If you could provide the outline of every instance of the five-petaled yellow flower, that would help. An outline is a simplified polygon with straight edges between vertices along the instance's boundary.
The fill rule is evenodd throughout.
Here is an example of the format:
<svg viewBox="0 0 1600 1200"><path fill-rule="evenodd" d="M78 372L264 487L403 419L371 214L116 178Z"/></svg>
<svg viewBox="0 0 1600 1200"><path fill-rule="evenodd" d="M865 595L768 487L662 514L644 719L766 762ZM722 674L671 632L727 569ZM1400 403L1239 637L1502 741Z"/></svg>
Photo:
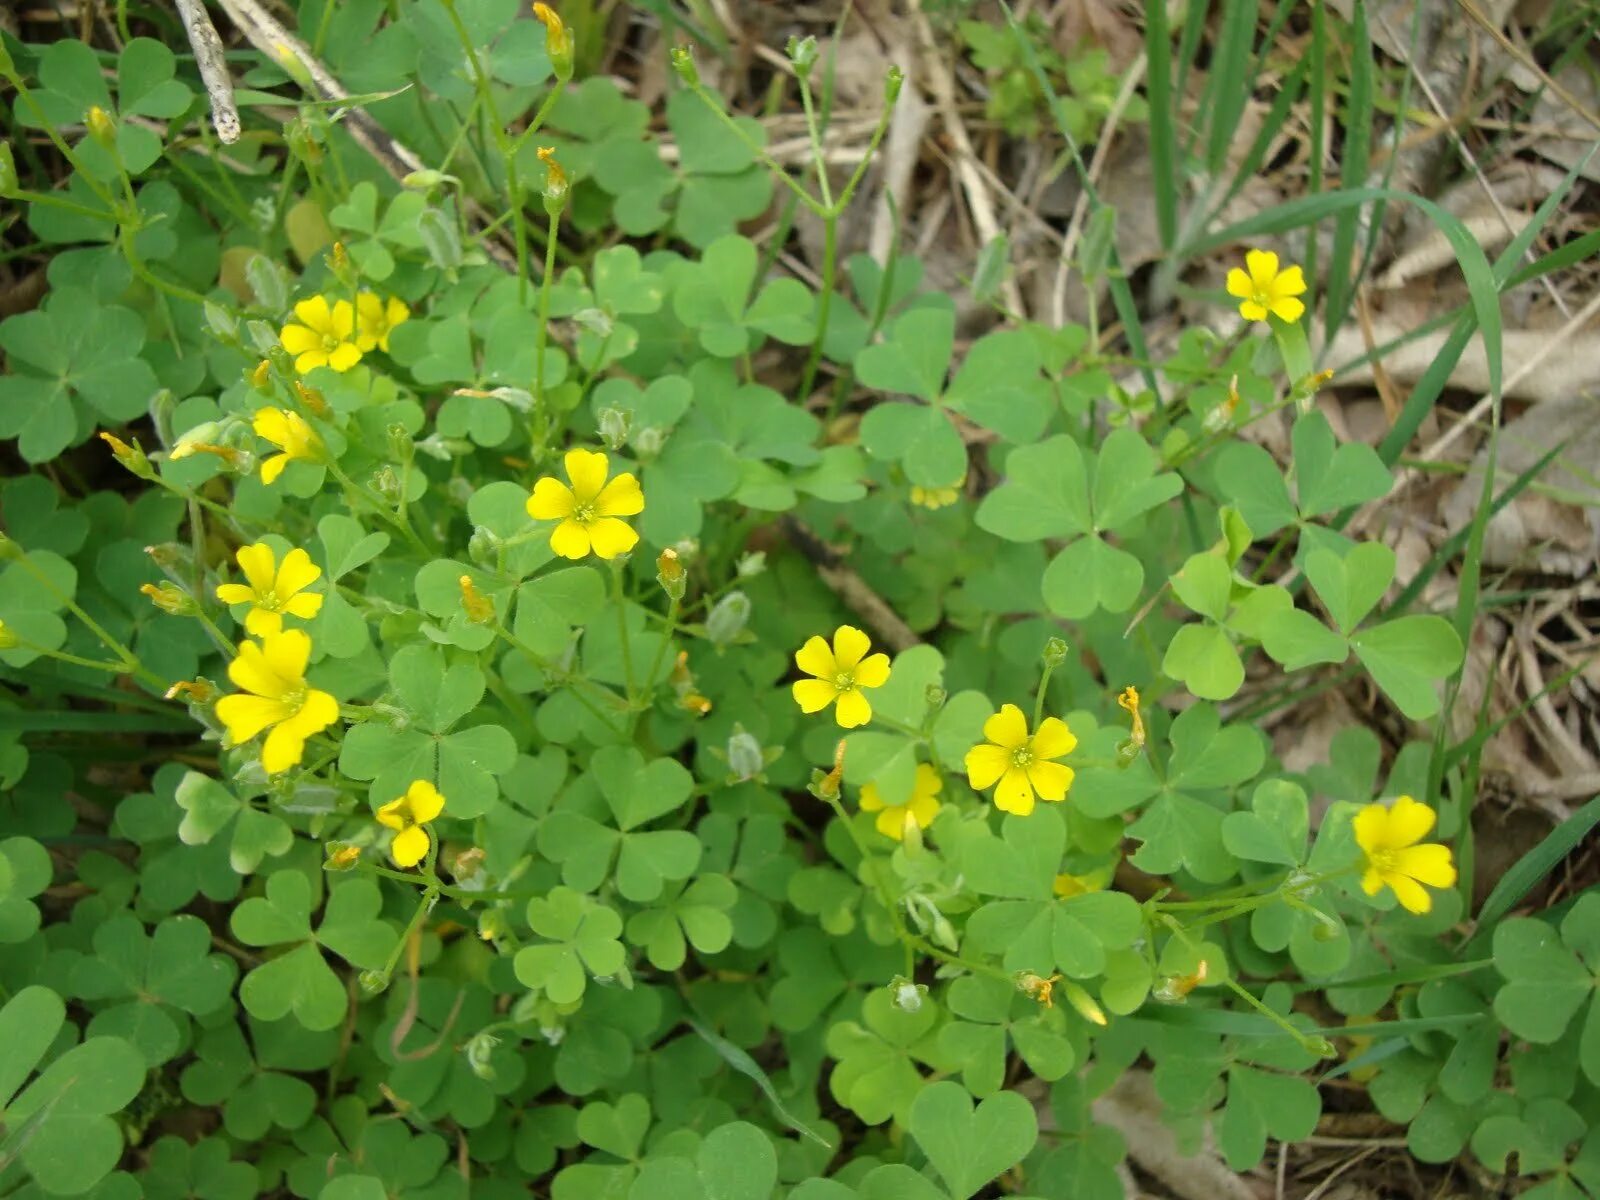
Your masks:
<svg viewBox="0 0 1600 1200"><path fill-rule="evenodd" d="M1288 323L1295 323L1305 313L1305 304L1297 298L1307 290L1301 267L1293 264L1280 272L1278 255L1270 251L1250 250L1246 256L1246 269L1234 268L1229 271L1226 283L1228 293L1240 300L1239 312L1248 321L1266 321L1269 313Z"/></svg>
<svg viewBox="0 0 1600 1200"><path fill-rule="evenodd" d="M988 741L971 748L964 757L970 785L979 792L996 785L993 800L1000 810L1025 817L1033 811L1036 797L1051 802L1063 801L1076 774L1071 767L1051 761L1072 752L1078 741L1064 722L1052 716L1043 720L1034 734L1029 734L1025 716L1016 705L1007 704L985 722L983 732Z"/></svg>
<svg viewBox="0 0 1600 1200"><path fill-rule="evenodd" d="M312 646L310 637L299 629L265 635L259 644L249 641L240 644L238 655L228 666L229 679L243 691L218 699L215 709L232 745L242 744L268 729L261 756L262 767L270 774L281 773L301 761L306 739L338 721L339 707L333 695L309 687L304 676Z"/></svg>
<svg viewBox="0 0 1600 1200"><path fill-rule="evenodd" d="M871 707L862 689L882 687L890 675L890 660L884 653L868 654L871 644L867 634L856 628L844 624L835 631L832 646L821 636L813 635L794 656L800 670L815 678L797 681L792 686L793 697L805 713L816 713L837 701L836 720L841 727L852 728L867 724L871 718Z"/></svg>
<svg viewBox="0 0 1600 1200"><path fill-rule="evenodd" d="M368 352L376 348L386 353L389 351L389 336L392 331L410 318L410 309L400 298L391 296L384 302L375 293L364 292L357 296L355 342L359 351Z"/></svg>
<svg viewBox="0 0 1600 1200"><path fill-rule="evenodd" d="M295 369L303 374L321 366L327 366L338 373L348 371L360 361L363 352L355 336L356 312L348 300L338 300L331 307L325 296L318 295L296 303L293 311L299 323L289 322L280 330L280 341L286 351L295 356Z"/></svg>
<svg viewBox="0 0 1600 1200"><path fill-rule="evenodd" d="M389 848L390 857L401 868L415 867L427 854L431 845L428 831L423 827L440 816L445 806L445 798L431 782L419 779L412 782L402 796L379 807L376 816L380 823L396 831Z"/></svg>
<svg viewBox="0 0 1600 1200"><path fill-rule="evenodd" d="M281 632L283 613L308 620L319 612L324 598L321 594L304 590L322 574L304 549L296 548L288 551L280 565L270 545L260 542L239 548L235 557L248 582L223 584L216 588L217 598L229 605L248 603L252 606L245 620L245 628L253 637Z"/></svg>
<svg viewBox="0 0 1600 1200"><path fill-rule="evenodd" d="M941 775L928 764L920 763L916 766L915 780L911 796L905 804L886 805L874 783L863 785L860 797L860 807L863 812L876 813L876 828L880 833L897 841L903 840L907 822L921 829L927 829L942 806L936 796L942 790L943 782Z"/></svg>
<svg viewBox="0 0 1600 1200"><path fill-rule="evenodd" d="M1363 807L1353 818L1353 833L1367 860L1360 887L1368 896L1375 895L1385 886L1391 887L1402 906L1416 915L1431 911L1432 897L1423 887L1452 888L1457 878L1450 848L1440 843L1418 844L1434 826L1436 815L1433 809L1403 794L1390 807L1377 802Z"/></svg>
<svg viewBox="0 0 1600 1200"><path fill-rule="evenodd" d="M550 476L538 480L526 506L528 512L535 520L559 520L549 543L556 554L569 559L581 559L591 552L603 559L612 559L631 550L638 541L638 533L621 518L641 514L645 504L641 487L633 474L624 472L608 480L609 460L605 453L574 449L566 452L564 463L571 487Z"/></svg>
<svg viewBox="0 0 1600 1200"><path fill-rule="evenodd" d="M256 435L280 448L281 453L264 458L260 467L262 482L270 485L277 479L290 461L298 459L314 461L321 457L321 440L306 420L295 412L269 407L255 413L252 424Z"/></svg>

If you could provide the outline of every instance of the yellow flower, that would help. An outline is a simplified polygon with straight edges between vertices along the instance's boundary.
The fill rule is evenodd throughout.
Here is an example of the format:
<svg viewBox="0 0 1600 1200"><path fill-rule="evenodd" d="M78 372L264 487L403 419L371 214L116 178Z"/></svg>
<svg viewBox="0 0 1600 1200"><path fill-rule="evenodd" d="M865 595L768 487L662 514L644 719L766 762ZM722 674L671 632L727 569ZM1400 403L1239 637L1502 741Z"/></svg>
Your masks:
<svg viewBox="0 0 1600 1200"><path fill-rule="evenodd" d="M282 453L265 458L260 465L262 482L269 485L275 481L289 462L296 459L315 461L321 454L321 441L307 421L297 413L270 407L256 411L252 423L255 434L279 447Z"/></svg>
<svg viewBox="0 0 1600 1200"><path fill-rule="evenodd" d="M310 688L304 677L311 650L311 638L301 630L292 630L265 635L259 644L249 641L240 644L238 656L228 666L229 679L243 691L219 699L215 710L227 731L230 744L238 745L269 729L260 757L267 774L279 774L301 761L306 739L338 721L339 706L331 694Z"/></svg>
<svg viewBox="0 0 1600 1200"><path fill-rule="evenodd" d="M1063 873L1055 875L1052 888L1054 895L1060 898L1067 899L1103 890L1105 882L1093 876L1080 876Z"/></svg>
<svg viewBox="0 0 1600 1200"><path fill-rule="evenodd" d="M1305 305L1297 298L1307 290L1301 267L1296 264L1280 271L1278 256L1271 251L1249 250L1246 256L1246 269L1234 268L1229 271L1226 283L1228 293L1240 300L1239 312L1248 321L1266 321L1269 312L1289 324L1296 321L1305 313Z"/></svg>
<svg viewBox="0 0 1600 1200"><path fill-rule="evenodd" d="M445 799L432 783L420 779L412 782L404 795L380 807L376 815L378 822L396 831L389 849L390 856L399 867L410 868L423 860L430 847L429 833L423 826L437 818L445 808Z"/></svg>
<svg viewBox="0 0 1600 1200"><path fill-rule="evenodd" d="M355 311L348 300L337 300L331 307L324 296L318 295L297 303L293 309L299 323L288 323L280 330L280 341L286 351L295 356L295 368L302 374L321 366L327 366L337 372L346 372L360 361L363 351L355 339Z"/></svg>
<svg viewBox="0 0 1600 1200"><path fill-rule="evenodd" d="M1044 719L1035 734L1029 735L1026 718L1018 707L1009 703L984 723L983 732L988 741L973 747L964 757L970 785L979 792L996 785L993 802L1003 811L1025 816L1033 811L1036 796L1051 803L1063 801L1075 775L1073 768L1051 761L1072 752L1078 741L1063 721L1053 717Z"/></svg>
<svg viewBox="0 0 1600 1200"><path fill-rule="evenodd" d="M1367 860L1360 886L1367 895L1375 895L1385 886L1391 887L1402 906L1416 915L1430 912L1433 900L1424 887L1445 888L1454 886L1457 876L1449 847L1438 843L1418 844L1434 826L1436 815L1432 809L1403 794L1390 807L1377 802L1363 807L1353 818L1353 833Z"/></svg>
<svg viewBox="0 0 1600 1200"><path fill-rule="evenodd" d="M384 302L375 294L363 291L356 299L356 345L360 351L367 352L375 348L387 353L389 349L389 335L397 327L408 320L411 314L408 306L400 298L391 296Z"/></svg>
<svg viewBox="0 0 1600 1200"><path fill-rule="evenodd" d="M875 784L869 783L863 786L860 797L860 807L863 812L877 812L876 825L878 832L897 841L902 841L908 821L920 829L927 829L942 805L936 796L942 789L943 779L929 764L918 763L912 794L906 804L886 805Z"/></svg>
<svg viewBox="0 0 1600 1200"><path fill-rule="evenodd" d="M308 620L317 615L323 603L323 595L304 590L321 575L321 569L312 563L306 551L298 548L290 550L279 565L270 546L264 542L239 548L235 557L247 580L247 584L229 583L216 587L216 598L229 605L252 604L244 622L248 633L257 637L282 631L282 613Z"/></svg>
<svg viewBox="0 0 1600 1200"><path fill-rule="evenodd" d="M836 719L840 727L853 728L867 724L871 718L871 707L862 689L882 687L890 675L889 658L881 653L868 655L871 641L863 631L844 624L834 632L832 648L822 636L813 635L794 656L799 669L814 678L797 681L792 686L793 697L804 712L815 714L837 700Z"/></svg>
<svg viewBox="0 0 1600 1200"><path fill-rule="evenodd" d="M620 518L636 515L644 510L644 495L634 475L624 472L607 481L610 463L604 453L574 449L567 452L563 460L571 487L550 476L538 480L527 504L527 511L535 520L559 520L550 540L551 548L562 557L579 560L591 552L603 559L612 559L631 550L638 540L638 533Z"/></svg>
<svg viewBox="0 0 1600 1200"><path fill-rule="evenodd" d="M909 494L914 504L932 510L937 510L955 503L961 494L959 485L940 488L927 488L913 485Z"/></svg>

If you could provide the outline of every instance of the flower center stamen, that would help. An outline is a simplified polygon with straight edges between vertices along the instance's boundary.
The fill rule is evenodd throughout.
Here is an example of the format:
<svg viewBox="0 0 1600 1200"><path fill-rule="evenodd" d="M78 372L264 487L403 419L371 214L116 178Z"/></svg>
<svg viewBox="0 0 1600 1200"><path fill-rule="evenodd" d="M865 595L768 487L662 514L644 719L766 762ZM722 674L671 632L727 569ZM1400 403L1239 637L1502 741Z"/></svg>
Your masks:
<svg viewBox="0 0 1600 1200"><path fill-rule="evenodd" d="M280 602L274 589L257 594L257 607L270 611L278 611L280 607Z"/></svg>
<svg viewBox="0 0 1600 1200"><path fill-rule="evenodd" d="M1366 852L1371 867L1381 873L1393 872L1395 865L1395 854L1392 850L1384 849L1377 849Z"/></svg>
<svg viewBox="0 0 1600 1200"><path fill-rule="evenodd" d="M291 715L297 715L305 705L309 689L306 683L302 682L286 690L279 701Z"/></svg>
<svg viewBox="0 0 1600 1200"><path fill-rule="evenodd" d="M1026 770L1034 760L1034 755L1029 746L1021 746L1012 751L1012 760L1015 767Z"/></svg>
<svg viewBox="0 0 1600 1200"><path fill-rule="evenodd" d="M593 502L577 504L573 512L572 519L581 524L586 525L591 523L598 517Z"/></svg>
<svg viewBox="0 0 1600 1200"><path fill-rule="evenodd" d="M331 332L325 332L322 336L322 346L324 350L331 351L337 348L340 344L339 338Z"/></svg>
<svg viewBox="0 0 1600 1200"><path fill-rule="evenodd" d="M832 680L837 692L842 693L850 691L856 686L852 672L838 672Z"/></svg>

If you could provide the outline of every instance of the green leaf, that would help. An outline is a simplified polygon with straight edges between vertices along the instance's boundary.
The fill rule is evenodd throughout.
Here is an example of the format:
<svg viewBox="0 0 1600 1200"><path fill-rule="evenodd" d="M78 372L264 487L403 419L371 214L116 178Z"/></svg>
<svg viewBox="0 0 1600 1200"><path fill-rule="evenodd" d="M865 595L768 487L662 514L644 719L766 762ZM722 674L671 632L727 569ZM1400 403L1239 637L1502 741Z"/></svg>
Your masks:
<svg viewBox="0 0 1600 1200"><path fill-rule="evenodd" d="M1227 813L1222 826L1223 842L1229 852L1241 858L1293 867L1304 862L1309 828L1308 802L1304 791L1296 784L1283 780L1267 780L1258 785L1252 796L1250 812Z"/></svg>
<svg viewBox="0 0 1600 1200"><path fill-rule="evenodd" d="M1307 519L1379 498L1387 493L1392 482L1389 471L1372 448L1360 443L1339 445L1327 418L1319 412L1314 411L1300 417L1292 432L1293 453L1300 514Z"/></svg>
<svg viewBox="0 0 1600 1200"><path fill-rule="evenodd" d="M6 1108L7 1127L26 1131L20 1146L20 1159L43 1192L73 1196L87 1191L115 1166L123 1151L122 1127L110 1115L127 1107L140 1092L146 1077L146 1060L129 1042L113 1037L92 1037L58 1057Z"/></svg>
<svg viewBox="0 0 1600 1200"><path fill-rule="evenodd" d="M974 1108L965 1088L947 1080L924 1088L910 1109L910 1131L944 1182L952 1200L967 1200L1026 1156L1037 1140L1037 1120L1032 1105L1016 1092L1001 1092L990 1097Z"/></svg>
<svg viewBox="0 0 1600 1200"><path fill-rule="evenodd" d="M0 1110L5 1109L28 1075L46 1054L65 1020L65 1007L60 997L48 987L31 985L16 992L0 1010L0 1043L8 1047L6 1055L0 1058Z"/></svg>
<svg viewBox="0 0 1600 1200"><path fill-rule="evenodd" d="M1396 561L1394 552L1382 543L1370 542L1354 546L1343 559L1326 550L1315 550L1306 555L1303 566L1306 576L1333 618L1338 629L1348 635L1378 603L1394 576Z"/></svg>
<svg viewBox="0 0 1600 1200"><path fill-rule="evenodd" d="M938 399L942 391L954 344L954 314L946 309L918 309L905 314L894 322L883 342L863 348L855 359L856 375L865 386L887 392L914 396L930 404Z"/></svg>
<svg viewBox="0 0 1600 1200"><path fill-rule="evenodd" d="M528 920L535 933L550 940L542 944L525 946L515 954L514 967L518 979L529 987L541 988L553 1003L570 1004L584 996L588 975L612 976L622 969L626 958L618 937L624 928L621 917L612 909L566 887L556 887L545 897L528 901Z"/></svg>
<svg viewBox="0 0 1600 1200"><path fill-rule="evenodd" d="M1012 541L1030 541L1086 533L1093 527L1088 476L1083 453L1072 438L1060 434L1036 445L1016 447L1005 459L1005 480L981 501L975 519L980 528Z"/></svg>
<svg viewBox="0 0 1600 1200"><path fill-rule="evenodd" d="M626 1160L636 1159L650 1124L650 1106L645 1096L631 1092L620 1097L615 1105L600 1101L586 1105L577 1118L577 1134L585 1143Z"/></svg>
<svg viewBox="0 0 1600 1200"><path fill-rule="evenodd" d="M1206 700L1223 700L1235 695L1245 678L1243 663L1227 632L1219 626L1210 624L1189 624L1181 627L1174 636L1162 660L1162 673L1182 682L1195 695Z"/></svg>
<svg viewBox="0 0 1600 1200"><path fill-rule="evenodd" d="M1174 594L1192 611L1220 622L1227 617L1233 585L1233 575L1228 563L1221 555L1207 551L1190 556L1171 580Z"/></svg>
<svg viewBox="0 0 1600 1200"><path fill-rule="evenodd" d="M1264 1156L1269 1135L1283 1142L1297 1142L1311 1135L1321 1113L1321 1102L1316 1087L1307 1079L1262 1070L1239 1063L1229 1070L1228 1101L1218 1128L1219 1140L1229 1166L1236 1171L1246 1171L1257 1165Z"/></svg>
<svg viewBox="0 0 1600 1200"><path fill-rule="evenodd" d="M1437 714L1441 705L1434 685L1459 669L1463 654L1462 644L1450 624L1442 618L1430 615L1409 615L1357 632L1349 641L1363 665L1405 716L1417 721Z"/></svg>

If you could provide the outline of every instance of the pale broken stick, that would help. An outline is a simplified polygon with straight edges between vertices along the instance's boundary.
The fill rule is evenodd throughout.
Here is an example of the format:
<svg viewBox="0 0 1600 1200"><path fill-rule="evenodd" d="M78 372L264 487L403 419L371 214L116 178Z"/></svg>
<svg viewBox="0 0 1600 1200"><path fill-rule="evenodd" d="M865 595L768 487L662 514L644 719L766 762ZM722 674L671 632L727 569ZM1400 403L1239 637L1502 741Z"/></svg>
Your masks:
<svg viewBox="0 0 1600 1200"><path fill-rule="evenodd" d="M242 129L221 40L201 0L175 0L178 13L183 24L210 101L213 124L220 142L231 145L238 141Z"/></svg>

